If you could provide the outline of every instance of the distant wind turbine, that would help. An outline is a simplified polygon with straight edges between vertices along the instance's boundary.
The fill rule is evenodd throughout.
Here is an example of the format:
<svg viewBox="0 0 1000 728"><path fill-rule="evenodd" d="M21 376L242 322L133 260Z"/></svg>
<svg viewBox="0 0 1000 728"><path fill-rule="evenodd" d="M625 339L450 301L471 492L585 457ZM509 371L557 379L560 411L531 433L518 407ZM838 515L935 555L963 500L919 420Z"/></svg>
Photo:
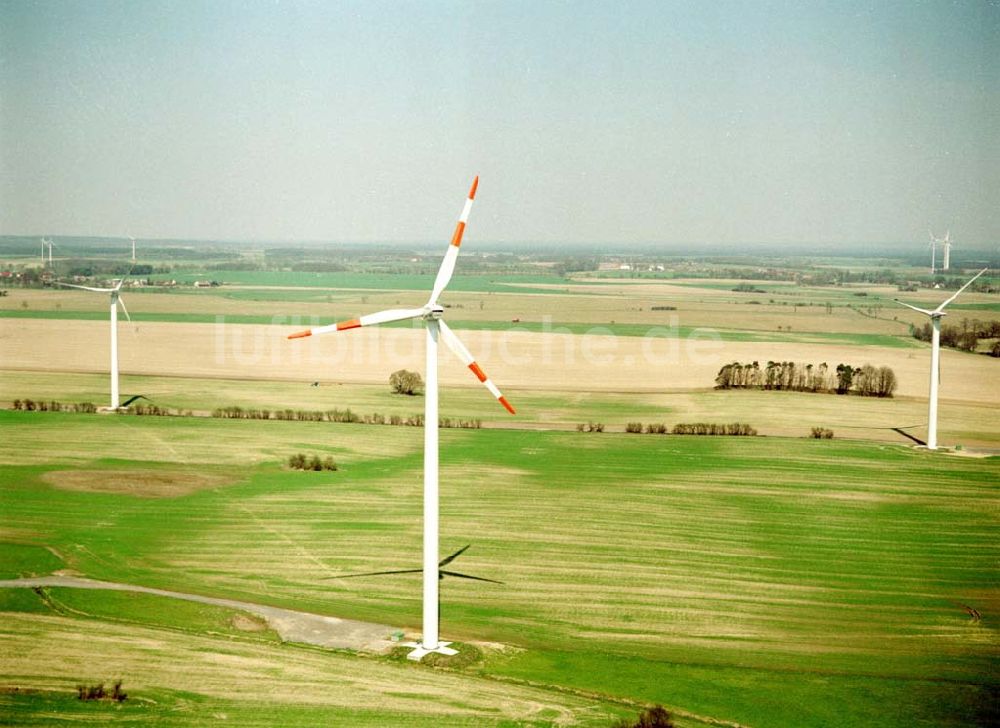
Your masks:
<svg viewBox="0 0 1000 728"><path fill-rule="evenodd" d="M438 463L439 454L438 431L438 342L440 338L505 408L513 415L515 410L483 371L468 350L443 320L443 306L437 301L452 277L462 239L478 186L478 176L473 182L463 209L437 275L428 301L422 308L386 310L347 321L310 329L290 335L291 339L404 320L421 320L426 330L426 382L424 428L424 533L423 556L423 625L422 642L410 644L416 648L407 656L415 661L432 652L453 655L456 651L448 647L449 642L438 642L439 619L438 586L441 566L457 556L461 551L439 563L439 496Z"/></svg>
<svg viewBox="0 0 1000 728"><path fill-rule="evenodd" d="M120 294L124 279L120 279L112 288L102 288L83 286L60 282L57 285L95 292L110 294L110 321L111 331L110 335L111 349L110 357L111 377L111 393L110 410L117 410L119 406L119 382L117 329L117 307L120 305L127 319L131 321L130 317Z"/></svg>
<svg viewBox="0 0 1000 728"><path fill-rule="evenodd" d="M943 309L953 301L980 276L989 269L985 267L964 285L954 294L933 310L929 310L913 306L897 299L893 299L899 304L928 316L931 320L932 330L932 340L929 399L927 448L931 450L937 449L937 426L938 392L940 376L940 324L941 318L946 315Z"/></svg>
<svg viewBox="0 0 1000 728"><path fill-rule="evenodd" d="M943 238L937 238L930 230L932 257L931 274L938 272L935 263L934 252L936 246L940 246L942 253L941 271L946 271L950 269L950 252L952 245L950 238L950 230L948 230Z"/></svg>

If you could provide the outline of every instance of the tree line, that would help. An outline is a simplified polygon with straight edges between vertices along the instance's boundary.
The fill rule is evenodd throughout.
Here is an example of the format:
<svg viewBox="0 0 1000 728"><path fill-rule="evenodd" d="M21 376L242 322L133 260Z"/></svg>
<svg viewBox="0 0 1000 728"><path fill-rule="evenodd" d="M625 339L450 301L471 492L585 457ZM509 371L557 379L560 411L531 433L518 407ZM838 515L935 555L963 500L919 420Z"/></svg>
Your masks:
<svg viewBox="0 0 1000 728"><path fill-rule="evenodd" d="M992 321L985 321L963 318L960 323L953 325L941 323L940 344L944 346L971 352L976 351L980 339L999 339L994 344L990 353L994 356L1000 356L1000 320ZM920 326L911 326L911 333L913 337L921 341L930 342L932 337L932 324L928 322Z"/></svg>
<svg viewBox="0 0 1000 728"><path fill-rule="evenodd" d="M407 416L377 413L361 414L350 409L308 410L246 408L238 406L214 408L211 414L212 418L324 422L420 427L424 427L424 417L421 413ZM12 408L17 411L65 412L80 413L96 413L98 408L93 402L63 403L56 401L26 399L13 399ZM191 410L174 409L151 404L135 404L119 409L118 413L139 416L195 416ZM482 419L441 416L439 420L439 428L482 429Z"/></svg>
<svg viewBox="0 0 1000 728"><path fill-rule="evenodd" d="M63 412L86 413L96 413L98 406L91 402L75 403L62 403L53 400L47 401L36 401L27 398L23 400L15 399L12 403L12 408L16 411L43 411Z"/></svg>
<svg viewBox="0 0 1000 728"><path fill-rule="evenodd" d="M640 422L629 422L626 426L626 433L642 434L704 435L711 436L756 436L758 431L747 423L679 423L670 428L662 423L649 423L645 425Z"/></svg>
<svg viewBox="0 0 1000 728"><path fill-rule="evenodd" d="M819 365L769 361L762 367L758 361L748 363L734 362L723 366L715 377L716 389L752 389L849 394L856 394L862 396L891 397L899 384L891 367L878 367L868 364L858 367L842 363L831 369L825 361Z"/></svg>

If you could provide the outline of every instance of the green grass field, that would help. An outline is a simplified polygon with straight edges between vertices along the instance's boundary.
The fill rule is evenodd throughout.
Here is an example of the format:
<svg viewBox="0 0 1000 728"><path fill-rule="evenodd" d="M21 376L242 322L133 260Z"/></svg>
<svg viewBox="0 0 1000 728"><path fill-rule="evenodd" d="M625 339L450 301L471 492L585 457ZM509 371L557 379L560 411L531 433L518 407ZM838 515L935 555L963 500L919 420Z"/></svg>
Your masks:
<svg viewBox="0 0 1000 728"><path fill-rule="evenodd" d="M0 684L71 692L93 649L98 678L124 677L137 701L100 720L140 721L143 698L160 701L145 714L162 723L217 712L247 717L262 696L250 688L280 678L303 692L266 701L280 721L338 718L347 724L365 724L389 715L411 724L545 724L561 719L606 726L631 701L662 702L693 726L705 718L755 726L886 725L986 725L997 717L997 502L1000 460L960 458L865 442L648 436L491 430L442 432L442 552L473 544L455 565L461 571L504 581L503 586L453 580L442 582L442 633L446 638L501 643L519 649L488 653L461 674L276 644L260 636L227 633L217 613L143 619L144 606L54 590L61 614L23 595L4 595L4 638L17 656L27 647L61 667L44 674L32 656L5 660ZM325 579L340 573L419 566L421 433L417 429L324 424L1 412L0 499L3 572L39 575L62 567L96 578L240 599L410 627L420 625L419 575L350 580ZM78 705L51 692L0 695L3 708L27 724L59 710L82 716L100 706ZM210 474L200 489L167 498L142 489L156 475ZM295 473L280 466L296 450L333 454L342 468L336 473ZM138 639L157 643L156 654L127 647ZM980 610L983 620L972 623L962 604ZM449 703L439 692L445 681L457 691ZM68 487L60 472L83 473ZM101 635L93 644L82 637L92 628Z"/></svg>

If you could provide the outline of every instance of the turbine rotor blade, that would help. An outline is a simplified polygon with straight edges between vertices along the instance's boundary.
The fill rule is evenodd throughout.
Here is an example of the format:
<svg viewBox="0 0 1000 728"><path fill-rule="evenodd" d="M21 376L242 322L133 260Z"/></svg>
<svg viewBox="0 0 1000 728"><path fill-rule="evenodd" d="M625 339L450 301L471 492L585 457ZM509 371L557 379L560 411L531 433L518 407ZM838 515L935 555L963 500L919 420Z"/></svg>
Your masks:
<svg viewBox="0 0 1000 728"><path fill-rule="evenodd" d="M452 239L443 259L435 280L431 295L428 301L428 305L434 305L443 291L450 281L454 272L456 261L464 232L473 203L478 185L479 179L476 175L471 187L463 209L455 228Z"/></svg>
<svg viewBox="0 0 1000 728"><path fill-rule="evenodd" d="M91 291L94 292L109 293L114 291L114 289L108 288L100 288L84 286L73 284L61 282L56 282L56 285L73 288Z"/></svg>
<svg viewBox="0 0 1000 728"><path fill-rule="evenodd" d="M897 303L913 310L917 311L921 313L929 316L933 316L933 312L929 310L923 309L909 304L902 301L898 299L892 299Z"/></svg>
<svg viewBox="0 0 1000 728"><path fill-rule="evenodd" d="M443 320L439 320L440 332L445 343L456 355L476 376L510 414L516 414L514 409L500 391L487 376L475 360L473 356Z"/></svg>
<svg viewBox="0 0 1000 728"><path fill-rule="evenodd" d="M439 562L439 567L445 566L451 562L456 558L466 551L472 544L469 544L465 546Z"/></svg>
<svg viewBox="0 0 1000 728"><path fill-rule="evenodd" d="M131 319L123 300L121 296L117 296L117 302L121 307L129 323L131 323Z"/></svg>
<svg viewBox="0 0 1000 728"><path fill-rule="evenodd" d="M497 580L474 576L451 571L441 570L439 574L455 577L498 584L503 584L503 582Z"/></svg>
<svg viewBox="0 0 1000 728"><path fill-rule="evenodd" d="M418 573L422 572L422 569L408 569L404 570L392 570L371 572L339 575L327 577L322 577L322 580L338 579L343 578L352 578L382 575L404 574L413 573Z"/></svg>
<svg viewBox="0 0 1000 728"><path fill-rule="evenodd" d="M339 331L343 331L364 326L368 326L409 319L422 318L426 312L424 308L419 309L397 309L387 310L371 314L325 326L316 327L288 335L288 340Z"/></svg>
<svg viewBox="0 0 1000 728"><path fill-rule="evenodd" d="M966 283L953 295L935 309L935 313L939 313L949 304L954 300L977 279L989 269L985 267Z"/></svg>

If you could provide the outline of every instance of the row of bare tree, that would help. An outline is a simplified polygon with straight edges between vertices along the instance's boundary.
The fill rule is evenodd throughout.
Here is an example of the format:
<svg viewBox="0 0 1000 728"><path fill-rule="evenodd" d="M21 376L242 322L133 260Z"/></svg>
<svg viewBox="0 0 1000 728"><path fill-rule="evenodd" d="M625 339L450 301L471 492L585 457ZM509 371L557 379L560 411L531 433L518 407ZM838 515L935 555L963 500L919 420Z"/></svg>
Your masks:
<svg viewBox="0 0 1000 728"><path fill-rule="evenodd" d="M891 397L897 387L897 378L890 367L875 367L869 363L859 368L841 362L832 371L825 361L817 366L787 361L781 362L769 361L762 367L758 361L747 363L735 362L722 366L715 380L717 389L758 389L847 394L852 393L864 396Z"/></svg>

